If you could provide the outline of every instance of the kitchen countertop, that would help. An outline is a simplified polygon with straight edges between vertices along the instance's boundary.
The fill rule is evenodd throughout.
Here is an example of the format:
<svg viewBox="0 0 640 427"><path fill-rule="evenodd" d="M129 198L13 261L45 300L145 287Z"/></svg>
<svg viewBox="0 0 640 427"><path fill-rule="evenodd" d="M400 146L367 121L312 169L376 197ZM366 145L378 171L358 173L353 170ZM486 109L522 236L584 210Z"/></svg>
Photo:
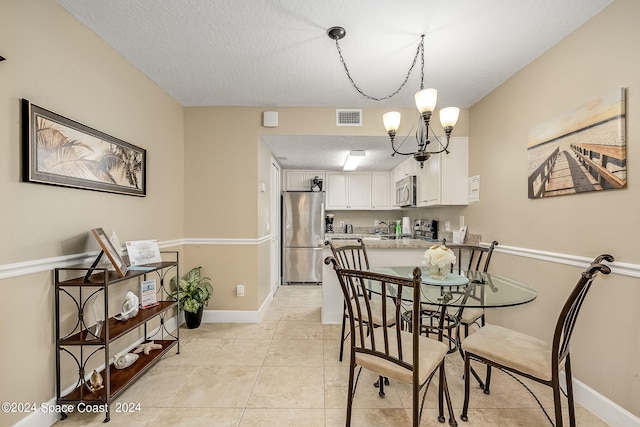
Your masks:
<svg viewBox="0 0 640 427"><path fill-rule="evenodd" d="M369 233L325 233L325 240L331 240L335 246L356 243L356 239L360 238L364 240L367 248L376 249L426 249L442 240L430 241L407 237L400 239L381 239L380 235ZM467 233L464 242L466 244L479 245L482 237L478 234ZM446 239L447 243L452 242L453 238L451 231L443 231L440 236ZM324 242L321 242L319 246L324 248Z"/></svg>
<svg viewBox="0 0 640 427"><path fill-rule="evenodd" d="M431 246L437 243L437 241L429 241L418 239L410 238L392 239L388 240L379 238L380 236L368 234L356 234L334 233L330 234L326 233L324 238L327 240L331 240L334 245L337 246L352 244L356 244L356 239L361 238L365 243L367 249L427 249ZM319 245L325 247L324 242Z"/></svg>

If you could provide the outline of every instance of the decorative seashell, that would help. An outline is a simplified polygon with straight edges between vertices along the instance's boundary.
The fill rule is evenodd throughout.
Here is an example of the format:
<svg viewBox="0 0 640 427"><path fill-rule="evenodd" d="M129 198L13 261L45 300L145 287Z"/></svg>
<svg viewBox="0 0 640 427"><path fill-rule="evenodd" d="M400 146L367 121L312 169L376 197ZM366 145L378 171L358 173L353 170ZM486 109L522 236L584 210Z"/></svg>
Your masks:
<svg viewBox="0 0 640 427"><path fill-rule="evenodd" d="M114 366L118 369L122 369L126 368L130 366L139 358L138 354L127 353L117 357L114 363Z"/></svg>
<svg viewBox="0 0 640 427"><path fill-rule="evenodd" d="M118 315L114 316L117 320L124 321L131 318L136 316L139 311L139 298L133 292L129 291L125 296L125 300L122 305L122 312Z"/></svg>
<svg viewBox="0 0 640 427"><path fill-rule="evenodd" d="M162 349L162 345L154 343L154 341L151 341L147 343L144 343L136 347L133 351L133 353L137 354L142 352L146 355L149 355L150 351L156 349Z"/></svg>
<svg viewBox="0 0 640 427"><path fill-rule="evenodd" d="M93 370L93 371L90 376L89 382L90 386L90 390L94 392L103 388L103 379L101 375L97 370Z"/></svg>

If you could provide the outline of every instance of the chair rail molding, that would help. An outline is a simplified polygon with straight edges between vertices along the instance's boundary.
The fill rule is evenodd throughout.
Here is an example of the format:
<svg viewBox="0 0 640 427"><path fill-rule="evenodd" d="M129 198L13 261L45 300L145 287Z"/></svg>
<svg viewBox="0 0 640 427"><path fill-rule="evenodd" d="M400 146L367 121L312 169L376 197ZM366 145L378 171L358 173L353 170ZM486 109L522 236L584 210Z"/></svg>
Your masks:
<svg viewBox="0 0 640 427"><path fill-rule="evenodd" d="M494 250L494 252L534 259L561 264L584 268L589 266L593 258L578 255L568 254L511 246L507 246L500 244ZM616 261L608 264L611 268L613 274L637 278L640 278L640 264L628 263ZM482 242L481 246L489 246L489 243Z"/></svg>
<svg viewBox="0 0 640 427"><path fill-rule="evenodd" d="M182 244L189 245L258 245L266 242L271 240L271 235L266 235L255 239L253 238L187 238L182 241Z"/></svg>
<svg viewBox="0 0 640 427"><path fill-rule="evenodd" d="M89 252L81 253L40 259L7 264L0 264L0 280L43 272L45 271L49 272L55 268L60 267L66 267L93 262L100 251L91 251ZM169 240L157 243L161 249L184 245L260 245L270 241L272 236L267 235L257 238L190 238Z"/></svg>
<svg viewBox="0 0 640 427"><path fill-rule="evenodd" d="M0 265L0 280L52 270L57 267L65 267L93 261L99 252L97 251L54 257ZM585 268L590 264L593 258L577 255L560 253L513 246L506 246L501 244L495 247L495 252L573 266ZM272 236L267 235L257 238L193 238L177 239L159 242L160 249L183 245L260 245L270 241ZM610 264L613 274L631 277L640 278L640 264L620 262L616 261ZM489 246L491 243L481 242L482 246Z"/></svg>

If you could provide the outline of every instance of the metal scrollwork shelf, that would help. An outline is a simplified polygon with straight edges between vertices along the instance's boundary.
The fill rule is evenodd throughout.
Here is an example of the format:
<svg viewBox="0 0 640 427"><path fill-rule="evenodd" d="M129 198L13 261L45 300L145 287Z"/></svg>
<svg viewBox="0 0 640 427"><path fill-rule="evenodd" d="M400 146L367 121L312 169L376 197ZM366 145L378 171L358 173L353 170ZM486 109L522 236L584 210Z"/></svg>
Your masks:
<svg viewBox="0 0 640 427"><path fill-rule="evenodd" d="M179 304L171 295L167 274L173 272L179 278L179 252L162 252L163 262L146 265L144 270L129 270L123 278L107 268L96 268L97 261L90 267L54 268L55 298L56 370L57 405L95 405L105 412L105 422L110 421L110 403L159 361L168 352L176 346L179 355ZM110 308L110 304L124 296L125 290L115 285L135 280L139 282L148 278L159 278L157 293L158 304L150 308L140 309L137 315L124 321L118 320L113 316L119 313L120 306ZM117 369L113 366L111 343L126 336L131 336L128 345L152 341L157 344L161 344L162 348L139 354L139 358L130 366L125 369ZM95 369L102 378L102 388L92 387L90 377ZM97 319L96 301L101 296L103 300L104 319ZM167 322L175 318L174 330L169 330ZM67 380L73 371L77 371L77 380ZM61 414L62 420L68 416L64 410ZM94 318L89 320L92 308ZM119 347L128 343L123 340Z"/></svg>

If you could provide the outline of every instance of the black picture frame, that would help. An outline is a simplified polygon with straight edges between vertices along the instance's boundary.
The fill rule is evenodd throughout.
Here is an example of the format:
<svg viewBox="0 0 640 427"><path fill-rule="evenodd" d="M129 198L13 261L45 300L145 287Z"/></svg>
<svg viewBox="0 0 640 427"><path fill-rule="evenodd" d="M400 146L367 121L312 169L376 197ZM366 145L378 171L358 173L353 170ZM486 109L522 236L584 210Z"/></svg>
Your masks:
<svg viewBox="0 0 640 427"><path fill-rule="evenodd" d="M144 197L146 193L146 150L72 120L22 99L23 177L23 181Z"/></svg>

